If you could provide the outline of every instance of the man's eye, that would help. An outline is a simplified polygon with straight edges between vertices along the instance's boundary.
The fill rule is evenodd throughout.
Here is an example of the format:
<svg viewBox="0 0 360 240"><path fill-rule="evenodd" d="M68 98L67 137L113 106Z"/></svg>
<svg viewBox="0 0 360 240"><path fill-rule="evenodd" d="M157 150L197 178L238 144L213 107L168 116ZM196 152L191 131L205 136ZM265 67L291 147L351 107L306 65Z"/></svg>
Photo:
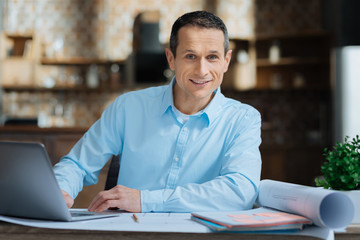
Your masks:
<svg viewBox="0 0 360 240"><path fill-rule="evenodd" d="M215 55L210 55L208 58L208 59L213 60L215 60L219 58Z"/></svg>
<svg viewBox="0 0 360 240"><path fill-rule="evenodd" d="M185 56L187 57L185 58L191 59L195 59L195 55L190 54Z"/></svg>

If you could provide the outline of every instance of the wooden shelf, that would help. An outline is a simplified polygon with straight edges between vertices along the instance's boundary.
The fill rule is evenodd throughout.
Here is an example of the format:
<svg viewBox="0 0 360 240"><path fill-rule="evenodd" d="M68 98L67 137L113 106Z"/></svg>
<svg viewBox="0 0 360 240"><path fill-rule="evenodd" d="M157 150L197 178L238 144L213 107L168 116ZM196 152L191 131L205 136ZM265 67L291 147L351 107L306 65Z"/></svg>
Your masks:
<svg viewBox="0 0 360 240"><path fill-rule="evenodd" d="M17 91L22 92L20 91L41 92L60 92L64 91L75 92L100 92L102 91L113 92L128 91L144 89L145 88L159 86L169 84L168 82L163 82L165 83L151 83L135 84L131 85L127 84L122 84L118 86L115 86L117 87L105 85L107 86L100 86L96 88L90 88L86 86L56 86L52 88L48 88L39 86L29 85L22 85L12 86L8 85L4 86L0 86L0 90L1 89L6 92Z"/></svg>
<svg viewBox="0 0 360 240"><path fill-rule="evenodd" d="M9 125L5 126L0 126L0 132L3 133L19 133L23 134L32 133L65 133L82 134L86 132L88 128L84 127L55 127L41 128L37 126L17 125Z"/></svg>
<svg viewBox="0 0 360 240"><path fill-rule="evenodd" d="M272 62L271 63L269 59L257 59L256 62L257 67L264 67L283 66L302 65L322 64L326 63L329 61L325 58L315 58L317 57L311 58L301 58L293 57L289 57L287 58L283 58L281 59L277 62L276 63Z"/></svg>
<svg viewBox="0 0 360 240"><path fill-rule="evenodd" d="M310 87L304 86L306 87L297 87L299 88L293 87L283 87L276 89L277 88L263 87L256 87L251 89L243 90L238 90L231 88L221 87L221 91L224 95L231 94L245 94L264 93L277 94L286 93L297 94L301 95L305 93L318 92L316 93L323 94L328 94L329 92L328 88L324 87Z"/></svg>
<svg viewBox="0 0 360 240"><path fill-rule="evenodd" d="M27 91L32 92L102 92L100 91L116 92L124 90L124 87L115 87L107 86L95 88L89 88L85 86L81 86L67 87L66 86L62 87L55 87L51 88L32 86L3 86L2 89L6 92L16 91L21 92Z"/></svg>
<svg viewBox="0 0 360 240"><path fill-rule="evenodd" d="M294 38L299 39L307 38L322 37L329 37L330 35L330 33L325 31L302 31L300 32L289 33L281 34L283 33L275 34L259 34L252 40L259 41L266 41L276 39L290 39Z"/></svg>
<svg viewBox="0 0 360 240"><path fill-rule="evenodd" d="M89 58L77 57L73 57L75 58L56 59L46 58L42 58L41 60L41 64L46 65L81 65L100 64L109 64L113 63L124 64L125 62L125 60L112 60L93 58Z"/></svg>
<svg viewBox="0 0 360 240"><path fill-rule="evenodd" d="M231 38L228 40L233 41L241 42L252 41L266 41L276 39L283 39L300 38L298 39L304 38L325 37L329 37L331 34L329 32L323 31L303 31L299 32L289 33L267 34L256 34L255 36L243 38Z"/></svg>
<svg viewBox="0 0 360 240"><path fill-rule="evenodd" d="M31 39L33 38L32 34L24 34L26 35L17 34L5 33L5 35L7 38L18 39Z"/></svg>

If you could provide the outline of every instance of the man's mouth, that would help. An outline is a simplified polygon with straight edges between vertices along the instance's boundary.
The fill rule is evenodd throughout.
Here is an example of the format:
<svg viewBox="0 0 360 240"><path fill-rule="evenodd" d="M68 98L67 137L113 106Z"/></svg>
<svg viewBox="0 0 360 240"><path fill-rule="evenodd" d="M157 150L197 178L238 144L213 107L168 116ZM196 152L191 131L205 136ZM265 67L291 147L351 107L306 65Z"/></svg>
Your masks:
<svg viewBox="0 0 360 240"><path fill-rule="evenodd" d="M198 80L190 79L190 81L194 83L199 85L203 85L211 81L212 80Z"/></svg>

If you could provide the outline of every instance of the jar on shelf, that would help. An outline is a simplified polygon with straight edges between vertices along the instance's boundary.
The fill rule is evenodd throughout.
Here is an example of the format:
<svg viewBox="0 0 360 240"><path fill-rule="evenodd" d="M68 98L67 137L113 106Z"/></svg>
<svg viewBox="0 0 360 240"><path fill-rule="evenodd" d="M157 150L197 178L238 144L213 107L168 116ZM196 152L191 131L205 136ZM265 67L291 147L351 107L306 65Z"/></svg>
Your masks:
<svg viewBox="0 0 360 240"><path fill-rule="evenodd" d="M274 40L276 41L273 41L269 49L269 60L271 63L275 63L279 62L281 54L280 43L278 40Z"/></svg>

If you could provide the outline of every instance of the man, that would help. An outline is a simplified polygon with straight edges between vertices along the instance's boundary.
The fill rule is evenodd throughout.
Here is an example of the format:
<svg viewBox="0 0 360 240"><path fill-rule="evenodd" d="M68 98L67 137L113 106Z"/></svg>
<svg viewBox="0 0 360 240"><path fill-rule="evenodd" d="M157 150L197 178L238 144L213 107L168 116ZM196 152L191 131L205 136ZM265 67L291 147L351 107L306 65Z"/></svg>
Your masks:
<svg viewBox="0 0 360 240"><path fill-rule="evenodd" d="M256 198L260 178L261 160L259 151L261 118L259 113L254 108L223 96L220 91L223 75L227 71L231 56L227 31L221 19L203 10L182 15L173 25L170 40L170 49L166 49L166 55L171 70L175 71L175 77L168 86L150 88L121 95L105 110L101 117L84 135L69 153L53 168L67 203L70 208L74 199L83 186L96 183L101 169L112 155L121 155L121 163L117 186L107 191L100 192L89 205L89 211L102 211L112 206L132 212L179 212L229 210L238 210L251 208Z"/></svg>

